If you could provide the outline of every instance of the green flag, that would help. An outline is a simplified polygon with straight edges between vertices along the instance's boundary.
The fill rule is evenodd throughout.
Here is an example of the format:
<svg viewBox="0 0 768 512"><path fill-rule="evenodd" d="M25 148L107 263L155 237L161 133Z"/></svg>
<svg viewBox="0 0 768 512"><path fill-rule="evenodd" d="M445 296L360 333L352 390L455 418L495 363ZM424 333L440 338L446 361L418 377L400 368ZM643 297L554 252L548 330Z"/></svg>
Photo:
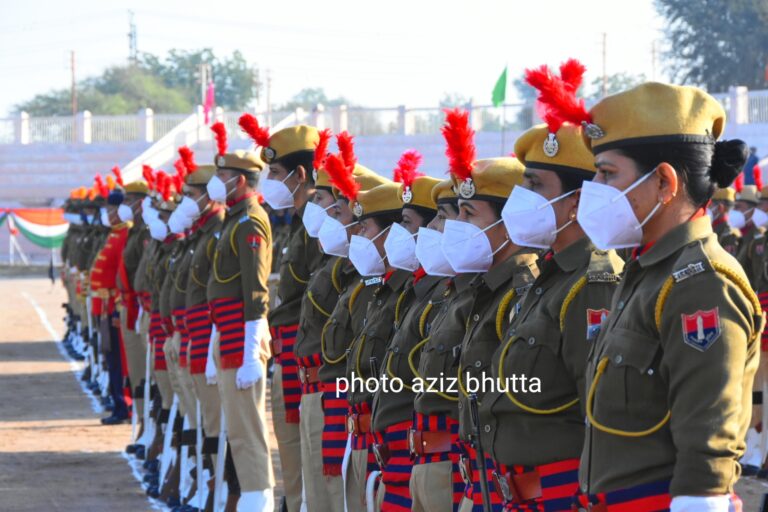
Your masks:
<svg viewBox="0 0 768 512"><path fill-rule="evenodd" d="M503 104L506 98L507 78L507 68L505 67L502 73L498 79L494 87L492 94L492 102L494 107L498 107Z"/></svg>

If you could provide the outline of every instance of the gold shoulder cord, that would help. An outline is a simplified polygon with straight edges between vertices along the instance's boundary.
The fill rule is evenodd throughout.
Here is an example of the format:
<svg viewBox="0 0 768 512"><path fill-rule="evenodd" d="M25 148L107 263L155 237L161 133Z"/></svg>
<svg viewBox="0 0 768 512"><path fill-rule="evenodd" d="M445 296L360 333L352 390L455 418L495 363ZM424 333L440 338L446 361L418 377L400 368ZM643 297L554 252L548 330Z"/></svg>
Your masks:
<svg viewBox="0 0 768 512"><path fill-rule="evenodd" d="M557 407L549 409L539 409L528 406L520 402L509 390L507 385L505 393L508 398L513 404L527 413L539 415L549 415L559 413L572 407L578 403L579 399L577 398L567 403ZM504 363L508 350L512 344L517 338L511 337L506 343L501 353L500 357L498 375L498 379L500 383L505 383L504 367Z"/></svg>
<svg viewBox="0 0 768 512"><path fill-rule="evenodd" d="M361 281L353 291L350 296L348 304L348 308L351 314L355 303L357 298L359 294L362 290L365 285Z"/></svg>
<svg viewBox="0 0 768 512"><path fill-rule="evenodd" d="M307 294L308 297L313 306L322 314L327 317L331 316L332 315L328 312L318 304L315 300L313 296L312 291L308 291Z"/></svg>
<svg viewBox="0 0 768 512"><path fill-rule="evenodd" d="M397 379L402 380L393 373L391 369L391 364L393 353L390 351L387 357L386 371L388 375L391 379ZM403 380L403 387L409 391L413 391L413 388L407 384ZM408 357L409 367L413 368L411 357L413 351L411 351ZM414 373L414 376L418 377L418 373Z"/></svg>
<svg viewBox="0 0 768 512"><path fill-rule="evenodd" d="M240 277L241 273L240 270L230 277L226 278L222 278L219 274L218 269L218 261L220 253L217 247L214 253L213 263L212 265L215 279L218 283L222 284L226 284L231 282ZM237 228L237 224L232 231L230 237L230 244L234 251L237 256L236 247L234 247L233 236Z"/></svg>
<svg viewBox="0 0 768 512"><path fill-rule="evenodd" d="M343 262L343 258L338 258L332 269L331 278L333 286L337 293L342 294L342 287L339 281L338 273L340 269Z"/></svg>
<svg viewBox="0 0 768 512"><path fill-rule="evenodd" d="M582 290L587 283L587 279L586 276L582 276L571 288L565 298L561 307L559 318L559 326L561 333L565 327L565 320L568 309L578 293Z"/></svg>
<svg viewBox="0 0 768 512"><path fill-rule="evenodd" d="M327 328L330 324L330 320L325 323L325 324L321 333L321 350L322 356L325 362L329 364L336 364L342 361L346 358L346 351L342 353L341 357L334 359L329 357L326 351L325 342L325 336Z"/></svg>
<svg viewBox="0 0 768 512"><path fill-rule="evenodd" d="M182 289L180 288L178 283L181 272L178 272L174 278L173 280L174 284L174 287L178 293L186 293L187 289L186 288Z"/></svg>
<svg viewBox="0 0 768 512"><path fill-rule="evenodd" d="M500 303L499 307L497 311L495 322L496 332L498 338L500 342L503 341L503 334L502 329L503 325L503 321L507 313L509 305L516 294L516 290L512 288L504 295Z"/></svg>
<svg viewBox="0 0 768 512"><path fill-rule="evenodd" d="M357 372L359 377L362 378L362 373L360 369L360 360L362 352L366 339L366 335L364 333L361 337L356 356L355 361L355 368Z"/></svg>
<svg viewBox="0 0 768 512"><path fill-rule="evenodd" d="M288 269L294 280L301 284L306 284L310 281L307 278L307 280L299 278L295 271L294 271L292 263L288 263Z"/></svg>
<svg viewBox="0 0 768 512"><path fill-rule="evenodd" d="M409 290L403 290L396 301L395 310L394 322L397 327L400 323L400 310L402 303L407 295Z"/></svg>
<svg viewBox="0 0 768 512"><path fill-rule="evenodd" d="M190 275L195 284L202 288L206 288L207 287L207 283L202 283L196 275L194 269L192 269L194 268L190 269Z"/></svg>
<svg viewBox="0 0 768 512"><path fill-rule="evenodd" d="M421 350L424 345L431 339L428 337L419 342L409 353L408 358L408 363L411 370L415 377L423 381L425 380L423 376L419 373L413 362L413 358L417 351ZM456 402L459 400L458 396L452 396L437 390L432 391L438 396L444 399L449 401Z"/></svg>
<svg viewBox="0 0 768 512"><path fill-rule="evenodd" d="M420 317L419 322L419 332L422 337L424 337L426 333L425 332L427 319L433 307L431 300L425 308Z"/></svg>
<svg viewBox="0 0 768 512"><path fill-rule="evenodd" d="M606 356L599 361L596 372L589 389L586 407L586 412L589 422L598 430L611 434L623 437L642 437L653 434L663 427L671 419L671 411L667 411L663 419L656 425L646 430L638 432L626 431L608 427L597 422L593 414L593 402L598 382L605 370L609 361ZM714 270L720 273L735 284L745 296L752 306L756 316L762 316L762 310L758 299L754 292L739 274L727 266L718 262L712 261L711 264ZM661 332L663 308L675 282L674 278L670 276L665 280L656 302L654 310L656 329ZM757 337L760 333L753 333L752 339Z"/></svg>

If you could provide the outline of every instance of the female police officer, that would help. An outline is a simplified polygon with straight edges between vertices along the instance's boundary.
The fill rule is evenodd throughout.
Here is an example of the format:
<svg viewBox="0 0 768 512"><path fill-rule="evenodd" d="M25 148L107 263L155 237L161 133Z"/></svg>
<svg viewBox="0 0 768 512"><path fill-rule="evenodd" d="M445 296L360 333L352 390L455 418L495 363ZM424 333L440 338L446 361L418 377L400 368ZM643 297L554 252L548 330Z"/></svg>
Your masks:
<svg viewBox="0 0 768 512"><path fill-rule="evenodd" d="M636 247L598 338L590 352L587 369L587 428L580 468L580 507L593 510L625 510L632 504L643 510L725 511L739 499L732 495L750 415L752 381L758 362L758 339L764 323L760 306L736 260L719 245L704 210L716 186L727 187L739 172L746 158L746 146L741 140L716 142L725 124L724 110L716 100L697 88L648 83L602 100L589 113L582 111L570 119L584 123L585 140L595 156L596 180L583 184L577 220L598 248Z"/></svg>

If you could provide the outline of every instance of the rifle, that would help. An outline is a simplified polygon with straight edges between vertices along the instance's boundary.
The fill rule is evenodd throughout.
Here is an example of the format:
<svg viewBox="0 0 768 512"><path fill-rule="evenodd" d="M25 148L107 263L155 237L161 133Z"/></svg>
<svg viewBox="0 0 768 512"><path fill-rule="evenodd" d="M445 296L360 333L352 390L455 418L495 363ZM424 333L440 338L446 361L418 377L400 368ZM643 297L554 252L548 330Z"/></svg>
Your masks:
<svg viewBox="0 0 768 512"><path fill-rule="evenodd" d="M478 399L476 393L469 394L471 419L473 426L473 442L477 457L477 465L480 476L479 480L483 498L483 508L485 512L491 512L491 503L490 492L487 477L487 472L485 454L482 445L480 435L480 424L478 406Z"/></svg>

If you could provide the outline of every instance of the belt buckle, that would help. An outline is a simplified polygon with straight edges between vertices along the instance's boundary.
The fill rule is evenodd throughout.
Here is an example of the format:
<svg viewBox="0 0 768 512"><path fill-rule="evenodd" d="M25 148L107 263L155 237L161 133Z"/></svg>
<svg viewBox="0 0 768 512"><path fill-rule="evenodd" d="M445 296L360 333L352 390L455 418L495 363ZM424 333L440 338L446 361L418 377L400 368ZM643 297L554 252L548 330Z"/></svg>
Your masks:
<svg viewBox="0 0 768 512"><path fill-rule="evenodd" d="M357 415L353 413L354 414L349 414L347 417L347 427L348 433L353 434L355 434L355 429L356 419Z"/></svg>
<svg viewBox="0 0 768 512"><path fill-rule="evenodd" d="M513 496L506 475L502 474L495 470L492 472L493 480L496 493L503 499L505 503L513 502Z"/></svg>
<svg viewBox="0 0 768 512"><path fill-rule="evenodd" d="M470 485L472 482L471 475L471 464L468 457L462 454L459 459L459 468L461 476L463 480L466 485ZM467 468L468 464L470 467Z"/></svg>
<svg viewBox="0 0 768 512"><path fill-rule="evenodd" d="M299 379L302 384L308 384L307 379L308 381L307 375L307 371L306 367L300 366L299 369Z"/></svg>
<svg viewBox="0 0 768 512"><path fill-rule="evenodd" d="M381 444L375 443L372 448L376 461L382 471L385 469L386 465L381 452L382 446Z"/></svg>
<svg viewBox="0 0 768 512"><path fill-rule="evenodd" d="M410 428L412 429L409 429L408 436L409 450L412 455L418 455L415 449L415 429Z"/></svg>

